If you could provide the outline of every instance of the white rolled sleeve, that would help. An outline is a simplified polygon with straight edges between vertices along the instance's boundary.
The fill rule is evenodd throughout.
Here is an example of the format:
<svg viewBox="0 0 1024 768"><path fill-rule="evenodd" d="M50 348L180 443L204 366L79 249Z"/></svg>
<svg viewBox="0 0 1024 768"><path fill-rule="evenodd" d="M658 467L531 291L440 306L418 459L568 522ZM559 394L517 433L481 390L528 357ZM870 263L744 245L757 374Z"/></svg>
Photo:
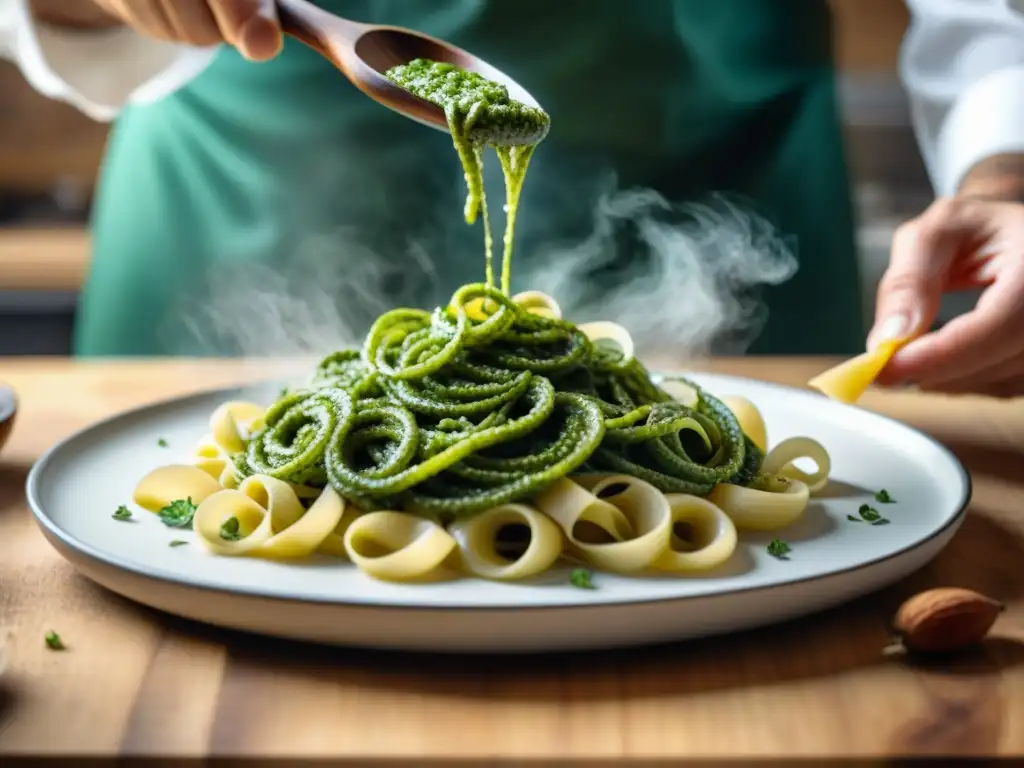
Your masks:
<svg viewBox="0 0 1024 768"><path fill-rule="evenodd" d="M900 71L910 99L914 126L936 195L943 196L955 194L966 173L978 162L995 154L1024 152L1024 0L906 0L913 18L902 47Z"/></svg>
<svg viewBox="0 0 1024 768"><path fill-rule="evenodd" d="M200 74L214 58L217 48L195 48L146 38L126 28L103 30L82 30L53 27L37 22L28 8L28 0L0 0L0 55L16 64L29 84L37 91L53 99L67 102L95 120L110 121L128 103L152 102L170 94Z"/></svg>

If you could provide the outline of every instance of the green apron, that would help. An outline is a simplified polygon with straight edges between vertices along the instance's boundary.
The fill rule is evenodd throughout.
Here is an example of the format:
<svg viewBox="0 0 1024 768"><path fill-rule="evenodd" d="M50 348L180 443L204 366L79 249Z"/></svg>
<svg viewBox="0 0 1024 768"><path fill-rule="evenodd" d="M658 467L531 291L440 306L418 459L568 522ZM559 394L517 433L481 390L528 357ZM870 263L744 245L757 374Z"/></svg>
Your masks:
<svg viewBox="0 0 1024 768"><path fill-rule="evenodd" d="M198 79L160 103L127 108L116 123L107 152L94 212L94 259L77 318L76 350L79 355L274 354L317 352L355 341L376 315L397 304L430 307L444 300L458 285L483 279L482 232L461 220L464 181L449 137L395 114L362 95L323 59L289 39L281 56L269 63L252 64L227 47ZM823 0L642 0L423 0L324 0L320 5L359 20L412 27L471 50L524 84L552 116L552 132L534 155L520 207L513 287L530 289L530 275L560 262L595 230L595 205L608 190L644 188L680 204L723 192L766 217L788 238L800 266L791 279L762 291L768 319L750 351L775 354L854 353L864 341L848 184L835 102L828 4ZM652 266L627 222L573 282L581 303L599 311L603 292ZM501 190L492 153L486 177L493 211L500 213ZM679 285L679 301L687 301L687 285Z"/></svg>

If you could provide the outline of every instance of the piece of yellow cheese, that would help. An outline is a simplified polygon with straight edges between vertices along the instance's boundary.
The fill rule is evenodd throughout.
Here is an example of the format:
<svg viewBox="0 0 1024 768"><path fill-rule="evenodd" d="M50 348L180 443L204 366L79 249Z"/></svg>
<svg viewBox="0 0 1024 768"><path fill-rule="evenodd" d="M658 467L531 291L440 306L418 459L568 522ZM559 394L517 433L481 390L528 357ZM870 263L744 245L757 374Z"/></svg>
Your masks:
<svg viewBox="0 0 1024 768"><path fill-rule="evenodd" d="M854 404L875 380L898 349L910 341L910 338L894 340L880 344L873 350L862 354L833 367L814 377L808 382L808 386L818 390L830 398L848 404Z"/></svg>

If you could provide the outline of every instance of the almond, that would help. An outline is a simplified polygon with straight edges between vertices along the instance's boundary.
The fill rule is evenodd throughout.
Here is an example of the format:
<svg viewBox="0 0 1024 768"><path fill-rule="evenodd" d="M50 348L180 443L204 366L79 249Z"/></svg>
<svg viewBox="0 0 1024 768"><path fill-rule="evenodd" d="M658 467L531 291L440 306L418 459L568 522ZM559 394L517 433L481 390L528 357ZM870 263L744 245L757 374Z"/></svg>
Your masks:
<svg viewBox="0 0 1024 768"><path fill-rule="evenodd" d="M981 642L987 635L1004 606L997 601L971 590L959 588L937 588L917 594L904 602L897 612L894 622L894 627L906 650L930 653L939 653L956 651Z"/></svg>

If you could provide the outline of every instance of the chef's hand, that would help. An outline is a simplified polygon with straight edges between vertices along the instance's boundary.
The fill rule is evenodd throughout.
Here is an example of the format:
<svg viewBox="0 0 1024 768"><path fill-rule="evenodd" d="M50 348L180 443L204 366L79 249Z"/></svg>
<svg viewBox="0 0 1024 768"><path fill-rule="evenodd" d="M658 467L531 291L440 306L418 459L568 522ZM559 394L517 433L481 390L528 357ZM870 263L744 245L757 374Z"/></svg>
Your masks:
<svg viewBox="0 0 1024 768"><path fill-rule="evenodd" d="M875 327L869 336L869 349L884 339L921 334L895 354L878 380L883 385L915 384L925 390L1009 397L1024 395L1024 155L1006 155L978 165L975 182L969 174L957 197L936 200L922 215L900 226L893 240L890 264L882 279L878 293ZM983 288L977 307L932 332L926 332L935 320L943 293Z"/></svg>
<svg viewBox="0 0 1024 768"><path fill-rule="evenodd" d="M224 42L234 45L245 57L254 60L265 60L275 57L281 48L282 38L273 0L90 0L98 9L142 34L159 39L199 46L209 46Z"/></svg>

